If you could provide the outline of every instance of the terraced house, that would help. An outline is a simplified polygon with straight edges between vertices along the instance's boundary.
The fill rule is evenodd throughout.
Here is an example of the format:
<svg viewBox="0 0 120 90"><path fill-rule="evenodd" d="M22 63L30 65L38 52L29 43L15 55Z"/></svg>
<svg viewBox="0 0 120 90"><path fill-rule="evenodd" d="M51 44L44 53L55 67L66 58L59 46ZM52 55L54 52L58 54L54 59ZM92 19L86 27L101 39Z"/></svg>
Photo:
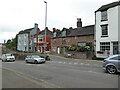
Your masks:
<svg viewBox="0 0 120 90"><path fill-rule="evenodd" d="M118 2L114 2L106 5L101 6L96 12L95 10L95 33L96 47L95 49L96 53L96 57L101 58L105 58L109 55L118 54L120 53L120 1L116 1Z"/></svg>
<svg viewBox="0 0 120 90"><path fill-rule="evenodd" d="M38 27L38 24L35 23L34 27L29 29L26 29L21 31L17 34L18 38L17 43L17 49L18 51L31 52L35 52L35 47L34 40L34 36L35 34L39 34L40 30Z"/></svg>
<svg viewBox="0 0 120 90"><path fill-rule="evenodd" d="M91 25L82 27L82 22L80 18L78 18L77 21L77 28L74 28L70 27L69 29L65 28L62 29L62 31L58 30L59 29L54 30L53 36L52 38L51 45L52 49L51 47L52 52L59 54L63 53L64 51L65 53L66 47L67 47L74 44L74 45L81 46L86 46L86 44L89 44L89 46L93 47L94 43L94 25Z"/></svg>

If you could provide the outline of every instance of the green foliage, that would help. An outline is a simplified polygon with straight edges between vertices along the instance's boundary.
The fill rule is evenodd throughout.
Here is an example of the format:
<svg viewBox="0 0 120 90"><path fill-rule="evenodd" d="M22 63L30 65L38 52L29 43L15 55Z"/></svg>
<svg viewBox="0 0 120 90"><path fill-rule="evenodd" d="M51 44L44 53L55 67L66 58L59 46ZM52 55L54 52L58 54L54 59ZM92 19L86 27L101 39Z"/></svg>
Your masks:
<svg viewBox="0 0 120 90"><path fill-rule="evenodd" d="M73 44L67 48L69 49L67 50L71 51L75 51L77 49L77 45Z"/></svg>
<svg viewBox="0 0 120 90"><path fill-rule="evenodd" d="M6 47L9 49L16 49L17 45L17 35L15 38L11 40L9 39L6 44Z"/></svg>
<svg viewBox="0 0 120 90"><path fill-rule="evenodd" d="M73 44L66 49L69 51L74 51L83 52L87 52L92 51L92 48L89 46L78 46L74 44Z"/></svg>

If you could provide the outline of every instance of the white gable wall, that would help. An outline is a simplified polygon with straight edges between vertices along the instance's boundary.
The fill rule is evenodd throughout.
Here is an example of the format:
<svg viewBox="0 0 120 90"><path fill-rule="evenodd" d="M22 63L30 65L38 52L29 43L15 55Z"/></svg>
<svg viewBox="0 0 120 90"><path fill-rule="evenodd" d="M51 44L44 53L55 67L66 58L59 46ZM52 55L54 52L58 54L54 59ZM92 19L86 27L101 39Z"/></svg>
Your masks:
<svg viewBox="0 0 120 90"><path fill-rule="evenodd" d="M113 54L113 43L111 43L119 40L120 40L120 34L119 36L120 32L120 25L117 24L120 23L120 17L118 19L118 14L120 16L120 5L118 10L118 6L115 7L110 8L107 10L108 20L106 21L101 21L101 11L96 12L96 23L95 28L96 36L95 34L96 40L96 56L99 57L106 58L107 56L103 54L101 55L97 54L97 51L100 51L100 42L110 42L110 54ZM106 25L104 24L108 24L108 37L100 37L102 36L101 25ZM118 12L119 10L119 14Z"/></svg>

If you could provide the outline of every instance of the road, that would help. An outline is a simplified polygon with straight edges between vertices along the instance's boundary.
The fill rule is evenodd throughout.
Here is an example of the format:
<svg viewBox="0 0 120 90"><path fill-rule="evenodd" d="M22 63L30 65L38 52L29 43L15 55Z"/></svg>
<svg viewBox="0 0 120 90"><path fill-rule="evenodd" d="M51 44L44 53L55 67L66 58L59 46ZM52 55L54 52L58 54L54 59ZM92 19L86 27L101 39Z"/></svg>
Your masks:
<svg viewBox="0 0 120 90"><path fill-rule="evenodd" d="M118 74L113 74L115 75L104 73L102 69L102 63L104 62L98 61L92 61L82 60L74 60L60 57L51 55L50 57L52 60L53 61L48 61L44 64L33 64L25 63L25 62L21 60L17 60L14 62L2 62L2 69L3 85L2 83L3 88L118 88Z"/></svg>

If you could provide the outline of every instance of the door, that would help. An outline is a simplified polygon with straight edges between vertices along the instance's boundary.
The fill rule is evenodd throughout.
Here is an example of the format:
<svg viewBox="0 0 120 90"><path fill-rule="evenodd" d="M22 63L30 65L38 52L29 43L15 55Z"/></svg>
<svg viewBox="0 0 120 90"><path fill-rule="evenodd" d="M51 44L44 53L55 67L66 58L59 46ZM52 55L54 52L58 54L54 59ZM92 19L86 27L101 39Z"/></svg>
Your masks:
<svg viewBox="0 0 120 90"><path fill-rule="evenodd" d="M113 54L118 54L119 53L118 50L118 42L113 42Z"/></svg>

